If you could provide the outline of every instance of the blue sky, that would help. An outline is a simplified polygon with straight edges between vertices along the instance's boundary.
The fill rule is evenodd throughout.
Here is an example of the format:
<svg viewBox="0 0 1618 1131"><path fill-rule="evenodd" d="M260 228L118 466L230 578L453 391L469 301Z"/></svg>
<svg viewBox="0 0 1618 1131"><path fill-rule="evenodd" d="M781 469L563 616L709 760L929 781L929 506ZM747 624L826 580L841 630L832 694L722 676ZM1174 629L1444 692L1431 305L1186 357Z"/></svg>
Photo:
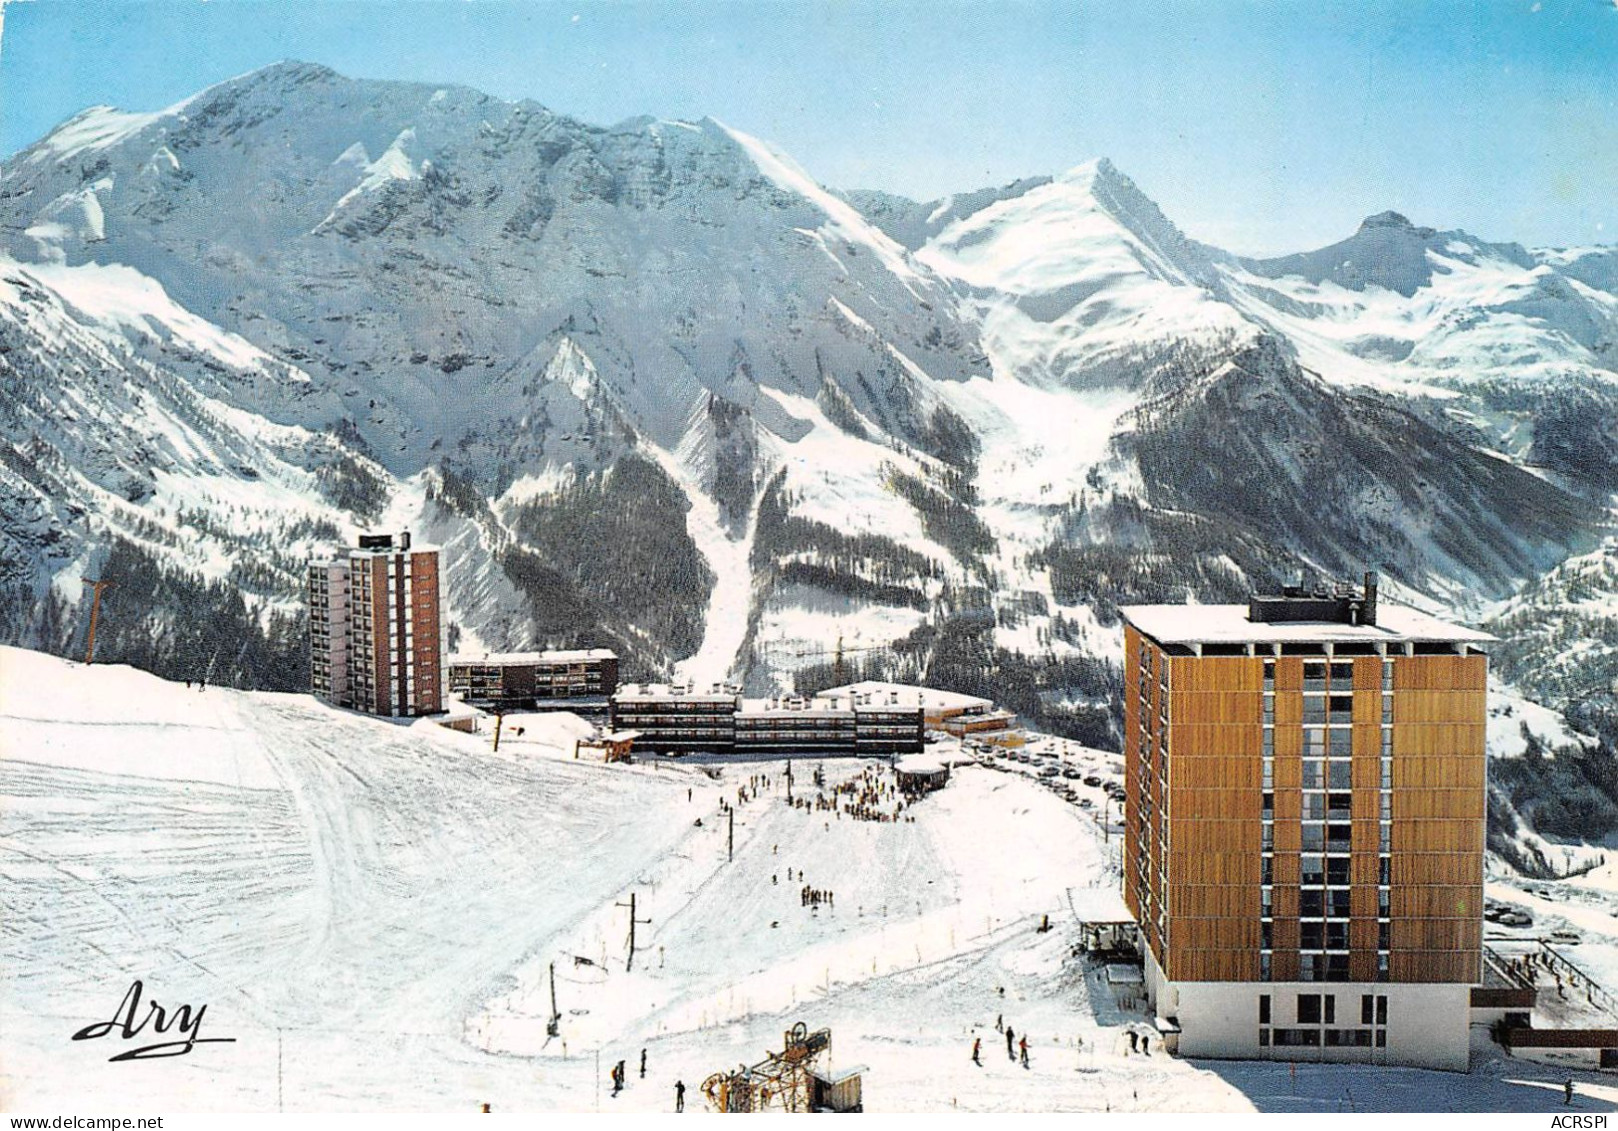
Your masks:
<svg viewBox="0 0 1618 1131"><path fill-rule="evenodd" d="M1618 243L1618 10L1613 0L1478 0L1474 2L1247 0L968 3L844 2L479 3L455 0L102 3L91 0L31 0L6 4L0 50L0 151L10 154L84 106L103 102L132 110L158 109L218 80L288 57L325 63L348 75L464 83L503 97L530 97L559 112L603 124L643 113L693 119L709 114L780 145L823 182L930 198L1109 156L1189 234L1244 253L1280 253L1336 241L1368 214L1392 207L1420 222L1528 244Z"/></svg>

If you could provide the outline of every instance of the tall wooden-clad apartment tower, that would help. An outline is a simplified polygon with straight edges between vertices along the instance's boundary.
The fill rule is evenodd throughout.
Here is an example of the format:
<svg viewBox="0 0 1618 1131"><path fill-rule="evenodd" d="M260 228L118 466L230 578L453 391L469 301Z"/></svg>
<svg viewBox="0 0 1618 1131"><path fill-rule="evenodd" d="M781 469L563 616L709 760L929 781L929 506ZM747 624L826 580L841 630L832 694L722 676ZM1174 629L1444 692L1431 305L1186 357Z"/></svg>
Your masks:
<svg viewBox="0 0 1618 1131"><path fill-rule="evenodd" d="M358 546L330 559L312 562L308 570L311 647L311 688L315 695L337 705L385 716L415 716L442 712L444 687L438 550L433 547L412 547L409 532L398 535L361 535Z"/></svg>
<svg viewBox="0 0 1618 1131"><path fill-rule="evenodd" d="M1161 1028L1178 1033L1179 1051L1188 1056L1364 1061L1467 1069L1470 987L1480 982L1485 822L1485 706L1487 659L1479 647L1492 637L1377 601L1375 574L1367 574L1364 590L1307 594L1296 588L1240 606L1142 606L1125 608L1127 814L1123 896L1140 925L1150 995Z"/></svg>

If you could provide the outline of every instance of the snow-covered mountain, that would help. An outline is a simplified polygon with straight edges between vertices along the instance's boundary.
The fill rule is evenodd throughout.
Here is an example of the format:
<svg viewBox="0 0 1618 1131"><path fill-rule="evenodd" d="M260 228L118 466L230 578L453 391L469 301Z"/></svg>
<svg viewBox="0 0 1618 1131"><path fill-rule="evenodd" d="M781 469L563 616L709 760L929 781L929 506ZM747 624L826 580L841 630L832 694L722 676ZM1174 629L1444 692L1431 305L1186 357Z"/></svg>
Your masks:
<svg viewBox="0 0 1618 1131"><path fill-rule="evenodd" d="M463 647L609 642L640 671L812 681L866 669L991 690L1026 714L1099 740L1111 727L1119 601L1234 598L1300 569L1334 575L1380 566L1395 597L1480 617L1601 540L1618 477L1618 297L1611 250L1529 251L1377 215L1342 245L1280 260L1248 261L1190 240L1109 161L934 202L825 188L772 146L718 123L636 118L605 129L461 88L356 80L294 62L225 82L157 114L91 108L0 165L0 503L5 639L62 648L80 624L78 582L90 570L109 575L103 647L172 674L212 668L216 679L294 687L302 677L295 619L299 565L311 550L368 525L409 526L446 547L452 632ZM233 631L215 645L193 631L198 603Z"/></svg>

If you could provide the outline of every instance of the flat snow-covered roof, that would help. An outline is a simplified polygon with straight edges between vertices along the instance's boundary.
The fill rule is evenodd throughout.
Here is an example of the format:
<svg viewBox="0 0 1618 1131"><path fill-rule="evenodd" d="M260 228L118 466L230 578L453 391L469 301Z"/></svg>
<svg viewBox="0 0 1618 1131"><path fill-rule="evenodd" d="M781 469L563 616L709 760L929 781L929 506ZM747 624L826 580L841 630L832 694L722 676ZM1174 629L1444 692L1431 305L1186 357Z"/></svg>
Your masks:
<svg viewBox="0 0 1618 1131"><path fill-rule="evenodd" d="M386 556L398 554L405 555L426 552L440 552L441 548L438 544L422 543L414 543L407 549L403 548L396 544L392 546L382 547L353 547L347 548L342 552L350 558L357 557Z"/></svg>
<svg viewBox="0 0 1618 1131"><path fill-rule="evenodd" d="M960 709L992 706L991 700L964 694L911 685L878 681L864 681L853 684L829 689L819 694L833 696L852 696L869 694L885 700L897 695L900 705L913 706L918 704L931 709Z"/></svg>
<svg viewBox="0 0 1618 1131"><path fill-rule="evenodd" d="M1121 615L1140 632L1164 644L1301 643L1400 643L1416 641L1457 643L1494 641L1493 635L1446 622L1408 607L1379 602L1376 626L1354 625L1323 621L1257 623L1248 619L1248 605L1144 605L1120 607Z"/></svg>
<svg viewBox="0 0 1618 1131"><path fill-rule="evenodd" d="M1136 919L1123 900L1121 892L1110 886L1095 887L1075 887L1068 890L1069 902L1076 918L1082 922L1092 924L1119 923L1134 923Z"/></svg>
<svg viewBox="0 0 1618 1131"><path fill-rule="evenodd" d="M716 686L701 690L673 686L666 684L631 684L620 685L613 698L619 701L636 701L669 700L715 702L721 701L734 703L739 697L739 691Z"/></svg>
<svg viewBox="0 0 1618 1131"><path fill-rule="evenodd" d="M741 712L750 717L766 717L773 718L800 717L806 715L840 715L853 718L854 712L847 699L833 696L817 696L812 699L799 700L800 706L789 706L785 701L762 698L747 698L742 701Z"/></svg>
<svg viewBox="0 0 1618 1131"><path fill-rule="evenodd" d="M487 653L482 655L460 654L450 657L449 663L453 665L464 664L516 664L550 662L578 662L616 658L616 654L611 649L558 650L535 652Z"/></svg>

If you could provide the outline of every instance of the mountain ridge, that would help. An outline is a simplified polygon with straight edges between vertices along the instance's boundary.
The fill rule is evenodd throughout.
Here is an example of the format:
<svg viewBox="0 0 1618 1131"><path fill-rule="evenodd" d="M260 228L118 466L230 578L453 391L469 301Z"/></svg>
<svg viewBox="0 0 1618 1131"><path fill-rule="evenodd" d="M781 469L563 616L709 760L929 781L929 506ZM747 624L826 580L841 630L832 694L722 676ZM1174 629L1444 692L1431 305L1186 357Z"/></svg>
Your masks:
<svg viewBox="0 0 1618 1131"><path fill-rule="evenodd" d="M415 525L446 546L448 605L456 641L496 649L588 642L618 647L635 673L809 685L835 672L826 641L845 638L866 668L987 689L1037 721L1104 742L1113 731L1116 604L1139 599L1230 599L1291 574L1383 569L1391 596L1477 618L1604 537L1617 473L1600 422L1618 419L1618 309L1600 251L1530 252L1375 214L1351 237L1371 266L1334 277L1328 248L1277 260L1246 260L1190 239L1108 159L932 202L823 187L779 149L718 122L634 117L604 128L458 86L348 79L321 65L287 63L218 84L154 115L81 114L0 165L0 369L0 530L12 565L0 609L7 640L66 647L79 578L113 554L144 582L121 596L108 646L134 648L141 627L172 625L186 596L242 585L241 626L297 616L300 557L370 524ZM48 420L51 402L120 404L127 416ZM275 684L295 686L296 647L277 621Z"/></svg>

